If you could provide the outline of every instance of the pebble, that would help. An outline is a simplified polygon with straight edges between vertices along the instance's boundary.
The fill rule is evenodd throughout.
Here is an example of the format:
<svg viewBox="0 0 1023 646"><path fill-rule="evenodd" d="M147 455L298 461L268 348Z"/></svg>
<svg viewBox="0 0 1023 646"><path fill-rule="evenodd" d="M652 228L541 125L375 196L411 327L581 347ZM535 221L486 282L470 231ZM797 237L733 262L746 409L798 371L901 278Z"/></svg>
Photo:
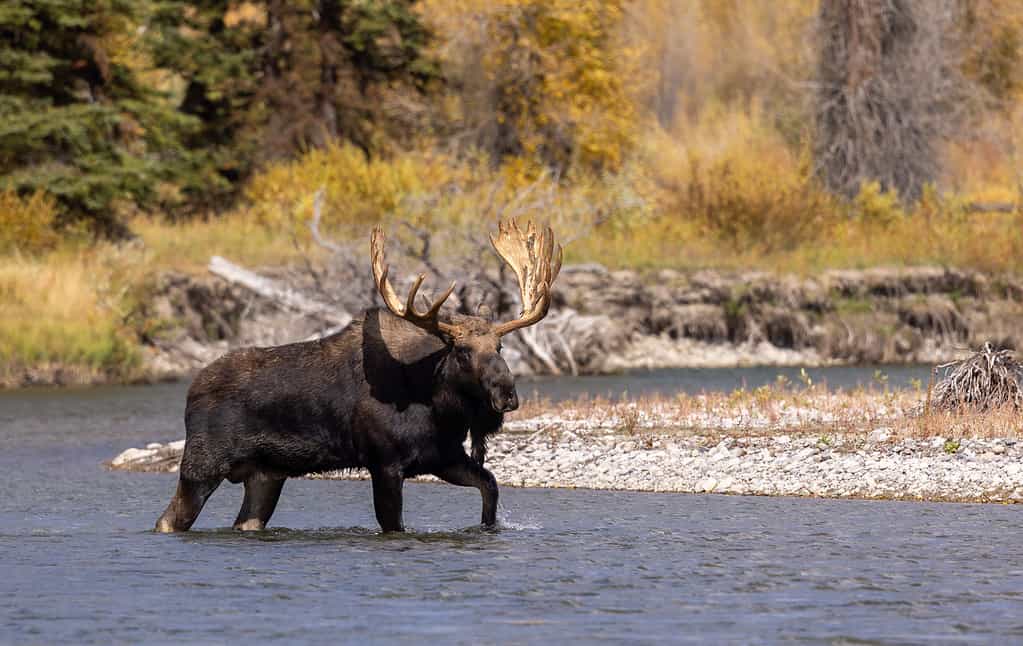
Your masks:
<svg viewBox="0 0 1023 646"><path fill-rule="evenodd" d="M891 435L890 429L886 428L878 428L871 432L868 436L868 440L872 442L886 442L890 439Z"/></svg>

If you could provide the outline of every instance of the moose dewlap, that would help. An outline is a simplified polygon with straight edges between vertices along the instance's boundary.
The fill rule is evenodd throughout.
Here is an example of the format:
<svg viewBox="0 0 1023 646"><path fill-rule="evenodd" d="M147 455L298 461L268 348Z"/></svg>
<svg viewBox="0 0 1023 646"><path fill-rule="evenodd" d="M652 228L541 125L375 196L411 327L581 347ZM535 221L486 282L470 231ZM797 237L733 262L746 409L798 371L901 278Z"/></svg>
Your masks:
<svg viewBox="0 0 1023 646"><path fill-rule="evenodd" d="M562 251L549 228L528 224L523 231L513 222L500 224L498 234L490 237L495 250L517 275L523 311L516 320L496 324L477 316L440 313L454 285L424 311L416 310L415 297L425 277L420 274L403 302L391 286L384 257L385 236L376 228L371 236L371 263L377 287L387 309L369 309L338 333L318 340L268 348L246 348L229 353L200 371L189 390L185 415L186 439L177 490L155 528L161 532L186 531L192 526L209 496L224 479L244 483L244 499L233 527L242 530L261 530L270 519L287 478L334 469L367 468L371 474L375 514L383 531L402 531L402 488L404 479L429 473L455 485L478 487L482 496L482 524L495 524L498 493L495 477L484 467L487 438L501 428L504 414L519 406L513 377L501 355L501 337L519 328L536 324L548 313L552 286L561 267ZM462 447L471 438L471 457Z"/></svg>

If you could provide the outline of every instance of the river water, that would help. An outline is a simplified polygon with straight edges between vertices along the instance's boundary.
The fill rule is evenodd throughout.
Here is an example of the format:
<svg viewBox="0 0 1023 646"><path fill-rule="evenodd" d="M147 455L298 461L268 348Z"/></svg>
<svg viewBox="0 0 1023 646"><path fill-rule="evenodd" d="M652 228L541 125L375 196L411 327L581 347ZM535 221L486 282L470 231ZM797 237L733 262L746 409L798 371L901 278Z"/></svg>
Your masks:
<svg viewBox="0 0 1023 646"><path fill-rule="evenodd" d="M148 531L173 491L174 475L109 472L98 465L125 447L180 438L184 384L143 387L0 393L0 643L233 643L254 639L286 643L339 642L544 643L554 639L641 643L1023 643L1023 542L1019 541L1020 510L1010 506L872 502L503 488L499 530L478 530L479 498L475 491L445 485L408 483L406 492L407 535L378 535L366 482L289 480L270 531L245 536L227 529L240 503L241 487L225 484L212 498L192 533L158 536ZM558 397L583 389L607 395L585 380L574 387L531 382L539 391ZM663 374L644 376L660 383L671 379ZM634 392L636 375L621 378Z"/></svg>

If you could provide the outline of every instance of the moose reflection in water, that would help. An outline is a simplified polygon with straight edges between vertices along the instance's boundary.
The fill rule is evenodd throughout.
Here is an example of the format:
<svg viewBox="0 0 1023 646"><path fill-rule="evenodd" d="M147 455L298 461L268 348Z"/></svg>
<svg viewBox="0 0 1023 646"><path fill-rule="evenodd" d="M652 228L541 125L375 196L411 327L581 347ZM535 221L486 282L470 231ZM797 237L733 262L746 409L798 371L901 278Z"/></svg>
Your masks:
<svg viewBox="0 0 1023 646"><path fill-rule="evenodd" d="M186 440L176 493L155 527L160 532L186 531L192 526L206 501L224 479L244 483L244 499L233 527L240 530L262 530L274 511L286 479L311 472L362 467L371 472L375 514L383 531L402 531L402 481L421 474L432 474L454 485L478 487L482 496L482 524L495 525L498 494L496 479L484 466L487 437L501 429L504 413L518 408L518 398L511 372L501 356L501 336L543 320L550 305L552 285L561 267L562 251L549 227L537 228L531 222L522 230L513 222L500 224L498 235L490 237L496 251L517 275L523 309L519 318L499 325L477 316L439 314L442 305L453 291L453 285L423 313L413 303L424 276L418 276L403 304L390 284L384 257L385 236L375 228L370 245L375 282L388 310L370 309L337 334L322 339L270 348L249 348L231 352L200 371L188 392L185 416ZM471 436L472 456L467 455L462 444Z"/></svg>

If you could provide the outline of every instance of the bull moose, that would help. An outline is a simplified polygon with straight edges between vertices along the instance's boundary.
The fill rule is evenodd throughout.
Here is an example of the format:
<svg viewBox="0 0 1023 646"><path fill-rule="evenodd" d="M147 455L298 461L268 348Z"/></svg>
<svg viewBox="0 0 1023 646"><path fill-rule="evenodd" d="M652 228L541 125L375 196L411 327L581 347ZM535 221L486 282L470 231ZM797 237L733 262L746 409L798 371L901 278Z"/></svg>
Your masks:
<svg viewBox="0 0 1023 646"><path fill-rule="evenodd" d="M561 267L562 252L550 228L501 222L497 236L490 235L493 247L518 278L522 309L519 318L497 325L480 316L453 314L442 317L441 306L454 290L454 283L424 311L416 310L415 298L425 276L419 274L403 304L389 282L384 256L385 237L378 227L371 235L371 260L375 283L387 309L370 308L338 333L321 339L268 348L248 348L230 352L201 370L188 391L185 417L186 439L176 492L155 527L160 532L186 531L191 527L209 496L225 478L233 483L244 482L244 498L233 528L258 531L266 526L276 506L286 478L335 469L367 468L371 476L375 515L383 531L402 531L402 489L404 479L430 473L452 484L479 488L482 498L482 524L495 525L499 487L484 465L487 438L501 428L504 414L519 407L514 379L501 354L501 337L542 320L551 302L551 287ZM471 458L462 446L471 437Z"/></svg>

